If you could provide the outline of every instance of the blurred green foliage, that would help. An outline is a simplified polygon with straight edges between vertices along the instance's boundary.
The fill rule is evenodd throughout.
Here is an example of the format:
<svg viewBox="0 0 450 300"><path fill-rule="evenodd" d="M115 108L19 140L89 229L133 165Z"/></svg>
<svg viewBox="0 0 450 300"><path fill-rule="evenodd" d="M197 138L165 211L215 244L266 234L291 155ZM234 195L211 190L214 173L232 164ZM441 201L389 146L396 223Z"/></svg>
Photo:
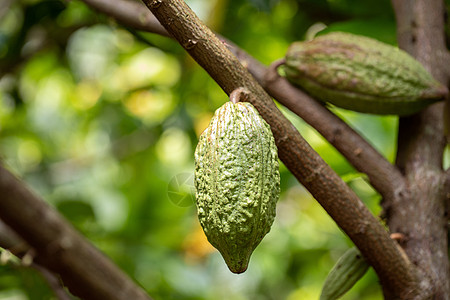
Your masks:
<svg viewBox="0 0 450 300"><path fill-rule="evenodd" d="M214 81L174 41L148 33L137 32L91 10L79 1L45 0L0 0L0 154L4 165L22 177L36 192L57 209L91 241L148 291L154 299L317 299L326 276L336 260L351 244L321 207L285 168L281 166L282 192L275 222L271 231L254 253L248 271L241 275L231 274L218 253L207 242L197 220L192 189L193 155L198 136L207 125L213 113L227 98ZM318 29L347 31L362 34L395 44L395 21L389 1L318 0L190 0L189 4L210 27L227 37L266 64L283 56L292 41L312 36ZM314 130L287 109L282 110L309 142L355 191L376 215L380 214L379 196L366 181L365 177L355 171L338 152ZM0 299L53 299L52 292L36 270L3 264L0 268ZM337 113L363 135L392 162L395 154L397 118L373 116L335 109ZM370 271L343 299L382 299L374 272Z"/></svg>

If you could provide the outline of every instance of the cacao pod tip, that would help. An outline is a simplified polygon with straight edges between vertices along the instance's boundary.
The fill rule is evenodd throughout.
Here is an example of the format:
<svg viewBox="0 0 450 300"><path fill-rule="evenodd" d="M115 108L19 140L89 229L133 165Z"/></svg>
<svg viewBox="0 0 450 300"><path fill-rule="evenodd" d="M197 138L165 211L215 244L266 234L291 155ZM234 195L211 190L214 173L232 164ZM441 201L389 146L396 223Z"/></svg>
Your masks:
<svg viewBox="0 0 450 300"><path fill-rule="evenodd" d="M229 269L232 273L239 274L243 273L247 270L250 259L251 253L245 254L243 256L238 254L229 255L223 254L221 253Z"/></svg>
<svg viewBox="0 0 450 300"><path fill-rule="evenodd" d="M447 87L436 81L434 86L433 86L426 90L422 93L422 98L427 99L435 99L436 101L445 99L448 96L449 92Z"/></svg>
<svg viewBox="0 0 450 300"><path fill-rule="evenodd" d="M446 99L449 95L449 91L447 87L443 85L442 84L440 90L442 97L442 98Z"/></svg>
<svg viewBox="0 0 450 300"><path fill-rule="evenodd" d="M248 262L244 263L246 264L239 264L235 266L227 265L229 269L232 273L239 274L243 273L247 270L248 266Z"/></svg>

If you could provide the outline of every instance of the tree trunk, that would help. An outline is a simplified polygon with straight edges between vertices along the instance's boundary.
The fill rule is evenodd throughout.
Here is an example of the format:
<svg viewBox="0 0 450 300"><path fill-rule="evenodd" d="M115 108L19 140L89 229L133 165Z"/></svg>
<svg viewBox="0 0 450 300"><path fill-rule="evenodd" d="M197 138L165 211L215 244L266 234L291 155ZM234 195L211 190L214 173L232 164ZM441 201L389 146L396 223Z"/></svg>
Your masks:
<svg viewBox="0 0 450 300"><path fill-rule="evenodd" d="M404 175L407 182L407 189L398 196L396 200L388 204L386 208L388 223L391 232L399 232L405 236L402 245L411 262L416 265L422 274L420 285L421 290L428 290L433 299L449 299L450 292L447 229L447 220L446 205L449 195L449 182L448 173L444 172L442 162L445 143L443 120L444 103L437 103L418 114L400 119L398 142L397 165ZM399 46L414 56L431 72L434 77L445 84L448 80L444 53L447 53L444 37L444 3L440 0L427 1L421 0L414 1L394 0L393 5L396 13L397 21ZM385 291L386 299L394 299L389 292Z"/></svg>

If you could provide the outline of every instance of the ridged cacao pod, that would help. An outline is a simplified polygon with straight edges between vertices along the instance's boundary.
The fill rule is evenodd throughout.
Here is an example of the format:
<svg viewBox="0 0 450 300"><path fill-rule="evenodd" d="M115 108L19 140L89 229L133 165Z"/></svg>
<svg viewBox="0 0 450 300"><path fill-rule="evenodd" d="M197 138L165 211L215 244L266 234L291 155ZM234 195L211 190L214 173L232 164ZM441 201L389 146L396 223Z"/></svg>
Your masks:
<svg viewBox="0 0 450 300"><path fill-rule="evenodd" d="M362 256L359 250L355 246L346 251L339 259L328 275L323 286L320 298L320 300L334 300L339 298L343 295L367 272L369 265Z"/></svg>
<svg viewBox="0 0 450 300"><path fill-rule="evenodd" d="M320 36L310 41L304 42L294 42L289 48L286 55L284 69L286 78L293 83L301 87L313 96L322 101L327 102L343 108L366 113L405 115L415 113L430 104L444 98L448 92L447 88L434 79L419 62L403 51L397 48L370 38L341 32L335 32Z"/></svg>
<svg viewBox="0 0 450 300"><path fill-rule="evenodd" d="M269 231L274 220L280 189L280 180L277 150L270 127L259 114L252 104L245 102L233 103L229 101L216 111L209 125L200 137L195 153L195 175L196 201L199 221L210 243L219 250L230 270L235 273L241 273L246 270L253 251Z"/></svg>

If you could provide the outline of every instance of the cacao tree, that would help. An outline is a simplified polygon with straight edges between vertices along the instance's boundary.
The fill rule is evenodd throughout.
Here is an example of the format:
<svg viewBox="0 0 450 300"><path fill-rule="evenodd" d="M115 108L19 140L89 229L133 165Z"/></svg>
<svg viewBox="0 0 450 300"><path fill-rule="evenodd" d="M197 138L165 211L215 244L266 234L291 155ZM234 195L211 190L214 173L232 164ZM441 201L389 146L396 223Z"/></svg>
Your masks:
<svg viewBox="0 0 450 300"><path fill-rule="evenodd" d="M346 111L321 102L280 75L276 63L268 67L228 39L231 30L238 31L239 27L226 19L249 18L249 28L259 18L273 14L274 23L289 15L294 22L282 28L292 36L280 46L261 37L262 52L266 53L279 46L284 54L295 39L303 39L325 26L313 22L328 21L330 25L325 31L347 31L339 25L347 15L338 9L313 16L309 24L302 24L302 10L321 12L335 4L325 1L251 1L245 4L235 1L216 1L216 6L204 18L227 7L223 29L216 34L196 16L195 2L189 2L194 11L183 0L131 0L21 1L3 0L0 10L0 80L1 97L0 134L3 165L0 169L0 243L4 272L31 268L38 272L58 298L67 300L69 292L82 299L140 299L181 297L168 287L181 270L169 265L159 273L151 270L159 259L158 246L170 248L174 244L166 239L169 235L180 236L182 211L170 212L158 202L162 192L156 192L170 168L181 174L181 160L175 160L176 146L197 138L212 116L195 113L199 106L207 104L212 112L222 104L208 102L205 90L214 89L223 103L233 91L245 88L245 101L251 104L270 127L281 163L281 206L288 196L282 191L289 184L282 179L292 176L312 195L356 247L351 257L343 259L357 281L369 266L375 271L384 299L448 299L450 294L447 205L450 197L450 174L446 152L449 111L450 55L448 51L448 1L398 0L373 2L394 14L398 46L414 58L405 65L420 63L437 91L429 105L412 109L400 117L386 117L399 122L394 159L388 158L371 144L369 133L356 131L345 117ZM365 179L380 197L378 213L373 213L345 177L334 170L325 156L317 153L302 134L306 125L296 123L297 117L302 119L340 153L354 169L353 176ZM319 297L320 288L309 294L293 279L290 294L276 294L280 287L260 287L267 299ZM193 76L180 71L168 55L171 50L173 57L182 57L186 51L207 74ZM204 236L200 229L190 245L187 239L180 247L204 262L209 253ZM171 95L177 80L199 87L195 96L184 91L175 102ZM375 74L371 81L382 81L381 86L391 85L397 68L386 65L386 73ZM171 127L186 127L192 114L194 122L204 121L197 131L191 130L191 137ZM113 257L117 267L78 232L98 232L89 236L96 246ZM27 295L30 299L46 298L46 292L34 290ZM150 233L158 227L177 228L154 237ZM134 59L121 58L117 49L133 52ZM126 234L114 229L118 221L127 229ZM359 28L363 34L385 29L378 27L369 29ZM89 127L82 143L77 142L85 127ZM189 282L178 289L189 295ZM101 232L109 232L115 239L105 240ZM344 1L349 9L359 6L352 1ZM347 290L347 280L334 286ZM186 220L197 219L192 208ZM61 109L63 102L72 103L71 109ZM272 186L266 177L260 177L263 185ZM113 38L108 33L108 26L117 31ZM119 184L122 194L109 187ZM83 222L72 219L75 210ZM52 145L65 145L55 153ZM41 159L52 154L56 161ZM411 85L420 85L412 78L407 80ZM112 224L105 215L117 217ZM155 254L147 261L144 252ZM243 271L241 260L235 270ZM257 12L250 17L249 6ZM155 131L162 135L156 143ZM200 219L204 228L211 224ZM180 113L170 115L176 106ZM187 59L184 64L192 66L193 62ZM194 270L186 277L198 275ZM379 64L390 64L387 58ZM181 223L170 227L170 221ZM395 36L390 26L386 31ZM86 217L95 216L97 223ZM94 179L95 189L88 183ZM134 256L137 262L128 265ZM320 287L326 278L321 275ZM376 45L362 51L370 52ZM292 263L290 268L303 266ZM114 54L118 60L111 64ZM166 159L166 165L157 162ZM30 183L37 192L31 192Z"/></svg>

